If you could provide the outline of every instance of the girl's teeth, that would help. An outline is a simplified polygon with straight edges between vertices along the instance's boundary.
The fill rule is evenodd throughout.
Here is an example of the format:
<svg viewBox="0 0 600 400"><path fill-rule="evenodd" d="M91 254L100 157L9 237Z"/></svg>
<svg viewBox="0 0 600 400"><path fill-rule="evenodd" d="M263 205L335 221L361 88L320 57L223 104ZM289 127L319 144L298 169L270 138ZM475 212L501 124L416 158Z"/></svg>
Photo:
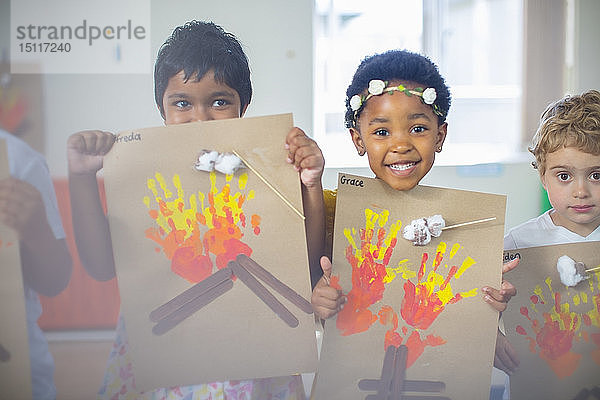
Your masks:
<svg viewBox="0 0 600 400"><path fill-rule="evenodd" d="M414 163L400 164L393 164L389 165L390 168L395 170L399 170L400 171L409 169L413 167L416 163L412 162Z"/></svg>

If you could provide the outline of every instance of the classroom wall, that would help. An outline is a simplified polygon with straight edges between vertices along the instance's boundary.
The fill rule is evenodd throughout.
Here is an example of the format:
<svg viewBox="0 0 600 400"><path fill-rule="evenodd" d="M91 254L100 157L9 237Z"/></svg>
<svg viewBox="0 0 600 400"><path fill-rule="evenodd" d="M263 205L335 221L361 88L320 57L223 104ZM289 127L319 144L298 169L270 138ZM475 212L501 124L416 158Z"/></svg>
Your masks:
<svg viewBox="0 0 600 400"><path fill-rule="evenodd" d="M296 124L306 127L309 132L312 124L312 0L285 2L274 0L241 1L231 0L217 1L201 0L149 0L151 4L151 22L152 64L159 48L175 27L193 19L213 21L239 37L249 58L254 92L253 99L245 116L252 116L293 112ZM45 138L42 150L54 175L67 176L67 166L65 153L66 141L69 135L80 130L99 129L116 132L133 128L163 125L154 102L152 70L145 74L47 74L43 76L43 90ZM10 0L0 0L0 56L8 62L10 11ZM105 9L108 15L114 15L119 10Z"/></svg>
<svg viewBox="0 0 600 400"><path fill-rule="evenodd" d="M264 0L246 1L226 0L219 2L204 0L151 0L151 36L153 61L158 48L174 27L192 19L211 19L240 38L250 59L254 89L254 97L246 115L250 116L289 112L293 112L296 124L302 127L310 134L312 123L312 78L313 74L312 27L313 2L309 0L293 1ZM130 128L161 125L162 121L154 104L152 75L150 70L147 74L113 75L43 75L43 93L45 138L42 147L54 176L66 176L65 142L70 133L85 129L100 129L118 131ZM435 166L427 181L431 184L439 183L451 187L485 190L488 182L502 181L502 187L519 187L511 196L507 218L508 227L538 214L539 185L510 175L516 168L532 175L528 162L521 159L508 165L494 176L476 179L462 175L452 165ZM575 92L600 87L600 76L597 72L600 56L597 40L600 35L600 25L596 22L600 16L600 2L593 0L574 0L575 11L574 61L569 90ZM10 12L9 0L0 0L0 55L8 56ZM327 170L326 175L335 176L336 172Z"/></svg>

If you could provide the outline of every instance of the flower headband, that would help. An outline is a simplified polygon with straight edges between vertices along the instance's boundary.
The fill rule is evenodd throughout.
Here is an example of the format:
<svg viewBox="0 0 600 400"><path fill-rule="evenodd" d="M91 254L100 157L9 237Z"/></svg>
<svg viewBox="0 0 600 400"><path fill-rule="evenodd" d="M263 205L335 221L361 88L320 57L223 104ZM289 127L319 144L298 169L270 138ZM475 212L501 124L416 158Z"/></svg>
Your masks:
<svg viewBox="0 0 600 400"><path fill-rule="evenodd" d="M424 104L432 106L434 113L442 118L444 117L444 113L435 102L437 95L435 88L425 88L417 87L413 89L409 89L402 85L394 86L387 86L388 82L382 80L374 79L369 82L368 95L361 95L357 94L352 97L349 102L351 110L353 111L353 124L356 124L356 119L357 115L368 99L374 96L380 95L384 93L393 94L394 91L402 92L409 96L415 95L420 97Z"/></svg>

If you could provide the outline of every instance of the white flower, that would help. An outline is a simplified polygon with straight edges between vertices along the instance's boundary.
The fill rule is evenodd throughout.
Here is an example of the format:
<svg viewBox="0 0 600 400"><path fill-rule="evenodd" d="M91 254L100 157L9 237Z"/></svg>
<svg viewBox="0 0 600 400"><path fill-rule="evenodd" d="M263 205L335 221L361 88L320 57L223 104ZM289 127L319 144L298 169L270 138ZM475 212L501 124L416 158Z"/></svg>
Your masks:
<svg viewBox="0 0 600 400"><path fill-rule="evenodd" d="M435 88L428 88L423 91L422 96L424 103L430 105L434 103L437 97L436 93Z"/></svg>
<svg viewBox="0 0 600 400"><path fill-rule="evenodd" d="M380 80L371 80L369 83L368 92L373 95L378 95L382 94L384 89L385 89L386 84L384 81Z"/></svg>
<svg viewBox="0 0 600 400"><path fill-rule="evenodd" d="M350 106L352 110L352 111L356 111L361 108L362 102L361 97L358 95L354 95L350 100Z"/></svg>

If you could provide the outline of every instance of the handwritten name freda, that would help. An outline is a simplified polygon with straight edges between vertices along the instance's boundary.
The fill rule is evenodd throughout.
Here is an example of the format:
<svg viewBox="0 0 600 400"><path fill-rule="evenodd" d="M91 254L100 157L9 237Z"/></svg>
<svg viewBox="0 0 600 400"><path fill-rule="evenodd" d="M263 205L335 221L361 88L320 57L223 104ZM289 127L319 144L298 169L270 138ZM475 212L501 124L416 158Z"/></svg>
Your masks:
<svg viewBox="0 0 600 400"><path fill-rule="evenodd" d="M132 132L130 134L126 135L119 134L115 139L115 143L125 143L133 141L141 141L142 137L140 133Z"/></svg>
<svg viewBox="0 0 600 400"><path fill-rule="evenodd" d="M342 175L340 179L340 184L345 185L349 185L364 188L364 182L362 179L354 178L348 178L344 175Z"/></svg>

